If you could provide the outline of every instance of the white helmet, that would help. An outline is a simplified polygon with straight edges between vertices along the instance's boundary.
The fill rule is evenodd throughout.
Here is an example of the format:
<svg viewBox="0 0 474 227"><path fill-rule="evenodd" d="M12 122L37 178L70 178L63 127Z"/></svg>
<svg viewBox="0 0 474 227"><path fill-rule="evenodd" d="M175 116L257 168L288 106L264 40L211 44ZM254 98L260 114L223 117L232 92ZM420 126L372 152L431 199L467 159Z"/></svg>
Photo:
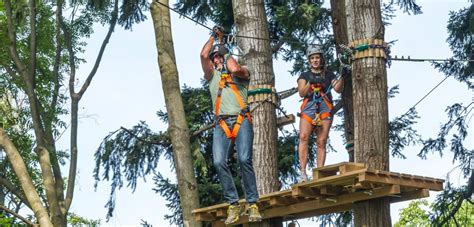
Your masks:
<svg viewBox="0 0 474 227"><path fill-rule="evenodd" d="M320 45L310 45L307 49L306 55L307 53L307 57L308 59L311 55L316 54L321 54L321 56L323 55L323 51Z"/></svg>

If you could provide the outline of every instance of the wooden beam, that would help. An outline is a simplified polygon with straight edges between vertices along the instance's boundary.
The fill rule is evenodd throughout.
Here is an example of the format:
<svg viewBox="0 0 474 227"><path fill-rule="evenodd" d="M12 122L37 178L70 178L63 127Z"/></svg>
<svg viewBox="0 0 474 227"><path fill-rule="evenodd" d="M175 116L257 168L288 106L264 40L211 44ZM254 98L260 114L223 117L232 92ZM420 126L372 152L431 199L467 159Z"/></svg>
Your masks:
<svg viewBox="0 0 474 227"><path fill-rule="evenodd" d="M216 217L227 217L227 208L224 209L220 208L222 209L217 209L216 212Z"/></svg>
<svg viewBox="0 0 474 227"><path fill-rule="evenodd" d="M289 124L295 123L295 116L292 114L288 114L290 115L286 115L289 117L284 116L280 117L277 118L276 123L278 128L281 127L282 127Z"/></svg>
<svg viewBox="0 0 474 227"><path fill-rule="evenodd" d="M336 206L319 209L311 211L299 213L292 216L293 218L289 220L295 219L297 219L308 218L318 216L327 214L343 212L344 211L350 210L353 208L353 204L351 203L346 203L348 204L344 204Z"/></svg>
<svg viewBox="0 0 474 227"><path fill-rule="evenodd" d="M200 221L212 221L216 219L216 216L211 213L203 212L198 213L194 214L195 220Z"/></svg>
<svg viewBox="0 0 474 227"><path fill-rule="evenodd" d="M379 183L384 184L395 184L409 187L413 188L428 189L432 190L439 191L443 190L443 184L439 182L435 181L430 181L422 180L418 178L409 178L388 174L383 174L370 172L366 172L359 175L359 182Z"/></svg>
<svg viewBox="0 0 474 227"><path fill-rule="evenodd" d="M342 208L348 208L349 208L351 204L355 202L368 200L401 193L400 192L400 185L387 185L379 189L375 189L371 195L361 192L351 193L338 196L329 197L337 201L336 202L328 201L324 199L320 199L312 200L306 202L298 203L287 206L271 208L261 211L263 218L266 219L277 217L296 216L301 213L309 212L313 211L320 210L319 212L324 212L325 209L335 209L339 212L343 211ZM242 216L236 224L240 224L245 223L248 218L246 220L246 216ZM348 203L350 205L343 206ZM337 209L337 207L341 208L342 209Z"/></svg>
<svg viewBox="0 0 474 227"><path fill-rule="evenodd" d="M429 197L429 190L427 189L418 189L420 190L416 190L404 192L402 193L401 197L394 197L390 199L390 202L393 203L399 202L416 199Z"/></svg>
<svg viewBox="0 0 474 227"><path fill-rule="evenodd" d="M342 174L353 171L363 169L365 168L365 165L362 163L347 163L347 164L339 166L339 170L340 174Z"/></svg>
<svg viewBox="0 0 474 227"><path fill-rule="evenodd" d="M317 198L321 197L319 190L310 188L311 187L294 187L292 191L292 196L295 197L312 198Z"/></svg>
<svg viewBox="0 0 474 227"><path fill-rule="evenodd" d="M212 222L212 227L226 227L226 223L225 225L224 221L218 220Z"/></svg>
<svg viewBox="0 0 474 227"><path fill-rule="evenodd" d="M292 188L299 187L315 187L327 185L339 185L338 183L342 182L347 183L345 182L350 182L354 180L358 177L360 173L364 173L367 169L362 169L358 170L339 175L331 176L320 179L305 182L293 185Z"/></svg>
<svg viewBox="0 0 474 227"><path fill-rule="evenodd" d="M281 206L288 205L290 202L288 198L286 197L273 197L269 200L269 204L272 206Z"/></svg>
<svg viewBox="0 0 474 227"><path fill-rule="evenodd" d="M330 185L326 186L322 186L320 189L320 194L323 195L328 195L332 196L341 194L342 192L343 191L341 186L333 186Z"/></svg>

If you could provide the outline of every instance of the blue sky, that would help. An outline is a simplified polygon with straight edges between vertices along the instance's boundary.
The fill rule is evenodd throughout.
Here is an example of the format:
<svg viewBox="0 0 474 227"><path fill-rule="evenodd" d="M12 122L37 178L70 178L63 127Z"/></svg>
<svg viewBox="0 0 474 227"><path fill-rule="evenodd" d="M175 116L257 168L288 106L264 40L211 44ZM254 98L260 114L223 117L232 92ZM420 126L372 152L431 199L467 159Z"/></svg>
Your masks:
<svg viewBox="0 0 474 227"><path fill-rule="evenodd" d="M114 216L109 223L105 223L106 208L104 206L108 198L110 188L108 182L100 182L96 192L93 187L94 183L92 175L95 151L104 137L121 126L130 127L144 119L154 131L166 130L166 126L157 119L156 111L165 109L153 29L151 18L148 13L148 20L134 27L132 31L124 31L120 28L116 29L110 41L97 74L80 104L78 177L75 195L71 211L88 218L101 219L104 226L138 226L141 218L156 226L170 226L163 216L170 213L165 206L166 201L152 191L153 184L150 176L146 182L140 181L136 191L132 193L130 189L124 188L117 194L117 204ZM385 41L398 40L392 50L393 55L409 55L413 58L446 58L451 56L446 40L447 36L446 27L449 10L457 10L470 4L467 0L416 1L422 6L423 14L414 16L399 13L386 28ZM429 63L394 62L388 70L388 86L400 85L400 94L389 100L389 114L390 119L404 113L440 81L445 76L433 69ZM208 30L171 12L174 43L181 85L199 86L202 75L199 57L201 47L208 38ZM416 107L421 117L415 127L425 138L436 136L440 124L446 120L445 107L455 102L470 103L473 98L472 92L467 91L466 86L450 78ZM443 157L433 154L426 160L422 160L416 156L420 147L409 147L403 152L409 158L405 160L391 158L391 171L440 178L445 178L447 173L453 169L452 156L447 153ZM81 66L78 74L81 84L90 70L105 32L103 28L97 27L96 32L89 42L85 56L89 63ZM284 90L296 85L296 77L290 76L291 63L274 61L277 90ZM330 141L339 152L328 154L326 164L332 164L348 160L340 132L331 132ZM300 106L297 96L284 100L283 105L287 112L295 114ZM174 180L175 174L170 172L170 164L165 160L160 160L157 171ZM399 208L405 207L408 203L400 203L391 205L392 220L397 221ZM65 134L58 143L61 148L68 149L69 134ZM455 171L449 177L455 183L464 183L459 174ZM315 226L311 221L300 220L301 226ZM467 147L473 147L471 138L471 144Z"/></svg>

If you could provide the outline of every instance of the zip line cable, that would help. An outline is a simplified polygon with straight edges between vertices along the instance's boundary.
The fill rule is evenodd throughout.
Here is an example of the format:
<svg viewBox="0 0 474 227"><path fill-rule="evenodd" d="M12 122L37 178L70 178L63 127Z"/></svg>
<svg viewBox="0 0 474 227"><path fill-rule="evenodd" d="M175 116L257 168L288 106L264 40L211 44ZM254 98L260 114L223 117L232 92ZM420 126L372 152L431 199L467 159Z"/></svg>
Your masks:
<svg viewBox="0 0 474 227"><path fill-rule="evenodd" d="M447 76L442 80L435 86L426 94L417 102L404 114L402 115L406 115L407 114L412 110L420 103L429 95L445 81L446 81L447 78L449 78L449 76Z"/></svg>
<svg viewBox="0 0 474 227"><path fill-rule="evenodd" d="M409 58L411 57L405 58L403 56L400 58L399 59L396 55L393 59L393 56L390 60L394 61L398 61L417 62L426 62L424 61L431 62L469 62L474 62L474 59L427 59L419 58L421 59L413 58Z"/></svg>
<svg viewBox="0 0 474 227"><path fill-rule="evenodd" d="M394 58L390 58L390 60L397 61L419 62L426 62L424 61L433 62L440 62L438 61L445 62L474 62L474 59L427 59L419 58L421 59L411 58L410 57L404 58L403 56L399 59L396 55ZM170 7L167 5L156 0L157 3L165 7L174 12L187 19L192 21L201 26L211 31L212 31L212 28L182 13L175 9ZM268 38L256 37L240 35L233 35L234 37L252 39L260 40L273 41L277 42L281 40L278 39L272 39ZM297 43L299 44L301 42L291 41L285 41L288 43ZM224 34L227 35L232 35L230 34Z"/></svg>
<svg viewBox="0 0 474 227"><path fill-rule="evenodd" d="M205 28L206 28L211 31L212 31L212 28L211 28L200 22L180 12L173 8L169 7L170 6L163 4L165 3L162 3L158 0L155 1L155 2L161 5L178 14L183 17L192 21L199 25L200 25Z"/></svg>
<svg viewBox="0 0 474 227"><path fill-rule="evenodd" d="M190 20L203 27L211 31L212 31L212 28L184 14L175 9L170 7L167 5L156 0L157 3L163 6L185 18ZM265 38L261 37L257 37L241 35L231 35L234 37L241 38L253 39L260 40L271 41L278 42L281 40L277 39ZM292 43L299 44L302 42L292 41L286 41L288 43ZM230 35L232 34L224 34L226 35ZM328 37L330 36L329 34Z"/></svg>
<svg viewBox="0 0 474 227"><path fill-rule="evenodd" d="M438 61L445 62L474 62L474 59L437 59L409 58L411 57L404 58L403 55L400 59L396 56L394 57L389 60L396 61L421 62L440 62ZM200 22L182 13L175 9L170 7L167 5L156 0L155 2L163 6L185 18L190 20L203 27L211 31L213 29ZM450 76L447 76L441 81L426 94L412 107L403 115L405 115L413 109L420 103L428 96L445 81ZM266 38L246 36L239 35L235 35L235 37L253 39L272 41L278 41L280 40Z"/></svg>
<svg viewBox="0 0 474 227"><path fill-rule="evenodd" d="M200 25L209 30L212 31L212 28L211 28L200 22L182 13L175 9L170 7L167 5L156 0L157 3L169 9L183 17L192 21L199 25ZM258 37L247 36L239 35L234 35L234 37L243 38L253 39L271 41L279 41L278 39L274 39ZM224 34L227 35L231 35L229 34Z"/></svg>

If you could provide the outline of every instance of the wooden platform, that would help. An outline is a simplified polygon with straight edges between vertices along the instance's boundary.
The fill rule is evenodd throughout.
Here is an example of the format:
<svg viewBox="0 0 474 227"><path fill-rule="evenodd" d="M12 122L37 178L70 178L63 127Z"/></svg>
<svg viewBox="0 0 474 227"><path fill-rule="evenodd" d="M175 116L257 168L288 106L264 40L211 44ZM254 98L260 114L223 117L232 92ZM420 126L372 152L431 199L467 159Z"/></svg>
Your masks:
<svg viewBox="0 0 474 227"><path fill-rule="evenodd" d="M429 190L438 191L442 191L444 180L427 177L391 172L367 169L363 164L345 162L337 164L313 169L313 179L309 181L292 185L291 189L271 193L265 195L261 195L258 204L264 219L276 217L282 217L285 219L294 219L310 217L319 215L345 211L352 209L352 205L356 202L377 198L386 197L390 198L390 202L397 202L427 197L429 196ZM213 222L213 226L222 226L227 214L226 214L228 203L224 203L208 207L192 210L196 220ZM242 215L237 224L248 223L247 215ZM243 211L245 211L245 200L239 200Z"/></svg>

